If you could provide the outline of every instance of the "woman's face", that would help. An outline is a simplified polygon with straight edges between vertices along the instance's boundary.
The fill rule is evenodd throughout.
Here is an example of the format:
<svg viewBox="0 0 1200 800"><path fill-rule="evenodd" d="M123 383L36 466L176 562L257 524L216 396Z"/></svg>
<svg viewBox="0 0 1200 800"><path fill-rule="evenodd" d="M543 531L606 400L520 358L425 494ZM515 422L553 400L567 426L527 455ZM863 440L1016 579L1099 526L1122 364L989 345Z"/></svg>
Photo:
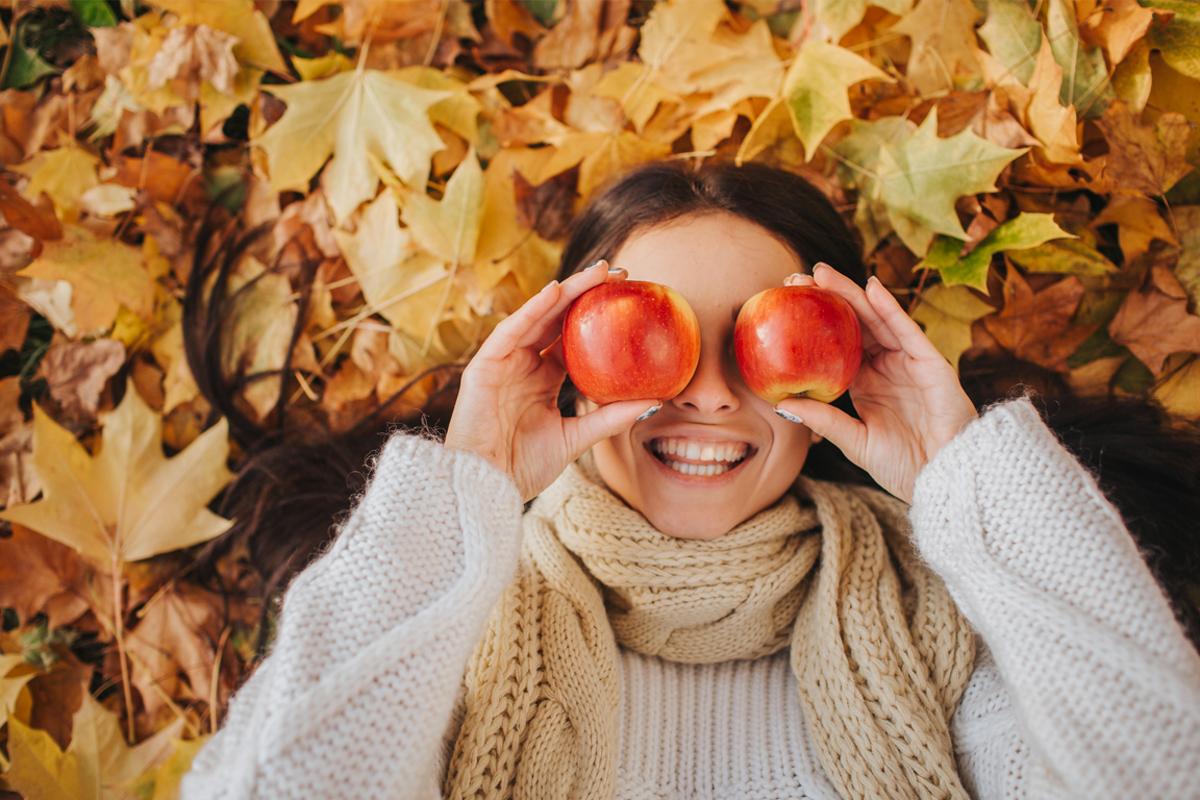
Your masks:
<svg viewBox="0 0 1200 800"><path fill-rule="evenodd" d="M651 281L671 286L689 302L701 326L701 353L693 379L679 395L665 401L662 409L626 432L597 443L592 451L596 466L608 486L663 533L680 538L713 540L780 498L796 478L816 437L808 428L779 418L770 404L751 393L742 380L732 349L733 322L743 302L759 291L781 285L789 273L810 271L787 246L756 224L725 212L693 215L633 234L608 261L629 271L629 279ZM685 475L667 463L684 469L717 472L712 475ZM727 464L744 452L747 456L731 470ZM596 404L583 399L581 410L593 410Z"/></svg>

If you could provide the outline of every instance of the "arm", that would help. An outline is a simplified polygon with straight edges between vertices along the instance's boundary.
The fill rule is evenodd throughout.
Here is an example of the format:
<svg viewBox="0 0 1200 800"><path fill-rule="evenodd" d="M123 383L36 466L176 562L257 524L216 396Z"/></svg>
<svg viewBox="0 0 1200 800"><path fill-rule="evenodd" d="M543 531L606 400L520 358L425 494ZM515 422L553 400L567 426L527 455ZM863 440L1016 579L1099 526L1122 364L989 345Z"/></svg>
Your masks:
<svg viewBox="0 0 1200 800"><path fill-rule="evenodd" d="M1102 496L1092 475L1060 444L1027 397L995 405L969 424L926 465L915 482L911 516L916 547L936 571L989 650L1029 750L1029 767L1021 777L1021 794L1032 797L1193 797L1200 778L1200 662L1114 507ZM1024 757L999 747L994 758ZM1018 752L1024 743L1010 736L1007 740Z"/></svg>
<svg viewBox="0 0 1200 800"><path fill-rule="evenodd" d="M180 788L183 800L226 798L420 797L437 795L437 763L464 669L493 605L515 573L520 542L522 503L513 479L476 454L451 449L416 435L394 433L384 446L364 495L329 549L297 576L285 592L277 636L268 655L231 701L223 726L197 755Z"/></svg>

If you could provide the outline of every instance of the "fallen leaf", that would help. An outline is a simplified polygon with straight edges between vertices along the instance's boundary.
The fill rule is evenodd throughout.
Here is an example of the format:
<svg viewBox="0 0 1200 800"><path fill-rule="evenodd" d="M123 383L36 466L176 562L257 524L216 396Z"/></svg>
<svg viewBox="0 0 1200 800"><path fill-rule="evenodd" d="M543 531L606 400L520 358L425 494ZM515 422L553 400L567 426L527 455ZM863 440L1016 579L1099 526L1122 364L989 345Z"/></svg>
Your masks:
<svg viewBox="0 0 1200 800"><path fill-rule="evenodd" d="M986 317L983 321L986 330L1005 348L1018 358L1058 371L1066 372L1064 361L1095 328L1072 325L1072 318L1085 290L1079 278L1070 276L1057 281L1047 288L1035 293L1016 269L1010 269L1004 284L1004 305L997 314Z"/></svg>
<svg viewBox="0 0 1200 800"><path fill-rule="evenodd" d="M118 341L111 339L98 339L88 342L58 342L52 344L39 364L38 374L46 379L51 397L56 401L66 417L79 423L91 423L96 417L101 392L110 378L125 362L125 347Z"/></svg>
<svg viewBox="0 0 1200 800"><path fill-rule="evenodd" d="M81 198L86 191L97 185L96 170L100 162L95 156L76 146L68 146L40 152L30 161L10 167L15 171L27 175L30 179L25 191L27 196L34 201L42 191L49 196L62 219L72 221L76 218Z"/></svg>
<svg viewBox="0 0 1200 800"><path fill-rule="evenodd" d="M944 284L937 284L924 290L911 314L912 318L922 324L925 334L957 371L961 354L972 345L972 323L996 311L994 307L963 286L948 286Z"/></svg>
<svg viewBox="0 0 1200 800"><path fill-rule="evenodd" d="M992 256L1001 252L1027 250L1054 239L1069 238L1073 235L1061 229L1054 221L1052 214L1022 212L1016 217L997 226L972 249L964 254L960 254L966 244L965 240L943 236L938 237L920 267L937 270L947 286L963 284L985 293Z"/></svg>
<svg viewBox="0 0 1200 800"><path fill-rule="evenodd" d="M1119 64L1126 56L1137 42L1145 35L1154 17L1154 12L1140 5L1137 0L1102 0L1083 20L1083 30L1086 35L1103 46L1110 64Z"/></svg>
<svg viewBox="0 0 1200 800"><path fill-rule="evenodd" d="M128 386L121 404L104 419L98 453L90 456L72 435L49 418L39 405L34 404L34 466L44 490L41 501L0 510L0 519L16 522L77 550L88 562L109 569L114 561L136 561L212 539L227 530L232 522L210 512L205 506L233 476L225 465L228 448L226 419L221 419L178 455L165 459L161 446L162 419Z"/></svg>
<svg viewBox="0 0 1200 800"><path fill-rule="evenodd" d="M424 250L450 264L470 264L474 259L480 230L484 183L482 170L472 149L447 183L441 202L432 200L423 191L411 193L404 198L402 216L414 239Z"/></svg>
<svg viewBox="0 0 1200 800"><path fill-rule="evenodd" d="M1064 79L1061 87L1060 98L1064 105L1074 105L1080 115L1091 118L1099 115L1114 95L1109 82L1108 68L1099 49L1087 47L1080 39L1073 0L1048 0L1046 8L1046 22L1045 31L1056 60L1063 69Z"/></svg>
<svg viewBox="0 0 1200 800"><path fill-rule="evenodd" d="M140 316L149 317L153 310L154 283L144 267L140 251L111 238L103 238L78 225L66 225L63 238L45 242L41 256L16 274L32 278L67 281L72 287L71 304L74 320L81 334L104 333L111 327L122 305Z"/></svg>
<svg viewBox="0 0 1200 800"><path fill-rule="evenodd" d="M9 720L8 745L12 767L3 775L7 784L25 796L45 800L78 800L85 797L119 800L133 800L132 784L143 774L168 758L179 740L185 720L181 717L134 747L127 746L120 729L117 715L106 708L85 691L82 704L74 717L70 746L64 752L45 731L29 727L15 718Z"/></svg>
<svg viewBox="0 0 1200 800"><path fill-rule="evenodd" d="M1193 356L1181 367L1172 370L1168 365L1170 377L1154 388L1153 395L1169 413L1185 418L1200 419L1200 359Z"/></svg>
<svg viewBox="0 0 1200 800"><path fill-rule="evenodd" d="M1008 259L1030 272L1045 273L1058 273L1099 276L1118 272L1119 268L1094 248L1081 241L1060 239L1027 249L1011 251L1006 254Z"/></svg>
<svg viewBox="0 0 1200 800"><path fill-rule="evenodd" d="M72 623L92 607L89 577L91 573L71 548L36 533L19 524L13 524L11 537L0 540L0 607L13 608L20 624L27 624L34 615L45 612L50 628L58 628Z"/></svg>
<svg viewBox="0 0 1200 800"><path fill-rule="evenodd" d="M1172 112L1162 114L1152 128L1136 120L1121 101L1114 101L1096 123L1108 141L1109 148L1104 167L1104 175L1115 192L1159 196L1194 169L1187 161L1187 146L1190 135L1190 127L1184 115Z"/></svg>
<svg viewBox="0 0 1200 800"><path fill-rule="evenodd" d="M837 123L852 117L847 91L850 86L861 81L870 79L893 80L870 62L848 50L817 40L810 40L802 46L785 77L783 92L796 134L803 144L806 155L810 160L816 153L816 148Z"/></svg>
<svg viewBox="0 0 1200 800"><path fill-rule="evenodd" d="M1191 310L1200 314L1200 206L1176 206L1171 211L1173 222L1180 235L1179 240L1180 253L1175 268L1176 276L1190 298Z"/></svg>
<svg viewBox="0 0 1200 800"><path fill-rule="evenodd" d="M919 0L913 10L902 18L892 29L909 37L912 43L906 75L920 94L927 95L968 85L979 72L979 66L976 58L975 25L981 15L971 0Z"/></svg>
<svg viewBox="0 0 1200 800"><path fill-rule="evenodd" d="M139 692L147 714L154 715L166 706L163 696L175 698L188 697L208 701L213 695L213 669L217 656L215 645L220 638L222 625L221 597L203 589L185 584L174 584L168 589L156 594L139 613L139 620L134 628L126 633L125 646L135 657L131 659L131 680ZM180 678L186 676L186 685Z"/></svg>
<svg viewBox="0 0 1200 800"><path fill-rule="evenodd" d="M953 206L957 198L964 195L996 190L995 180L1005 166L1024 151L1000 147L980 138L967 128L950 138L937 138L937 112L935 107L912 135L906 139L883 144L879 154L878 173L874 181L873 192L886 208L889 220L902 240L915 253L926 252L935 234L939 233L961 239L967 238Z"/></svg>
<svg viewBox="0 0 1200 800"><path fill-rule="evenodd" d="M276 191L289 189L305 192L312 176L333 156L321 179L336 222L340 224L360 203L374 196L380 180L367 161L368 154L383 160L405 184L416 190L424 190L432 155L444 146L426 115L429 107L451 96L449 92L420 89L409 82L375 70L359 69L314 81L303 81L292 85L263 87L289 105L283 116L253 142L266 152L271 188Z"/></svg>
<svg viewBox="0 0 1200 800"><path fill-rule="evenodd" d="M814 13L834 41L840 40L844 34L860 23L869 6L880 7L898 16L903 14L913 6L913 0L814 0Z"/></svg>
<svg viewBox="0 0 1200 800"><path fill-rule="evenodd" d="M1113 340L1125 346L1156 375L1162 372L1163 364L1169 355L1179 352L1200 352L1200 318L1187 312L1187 294L1169 269L1157 264L1152 270L1153 281L1142 290L1130 292L1107 328Z"/></svg>

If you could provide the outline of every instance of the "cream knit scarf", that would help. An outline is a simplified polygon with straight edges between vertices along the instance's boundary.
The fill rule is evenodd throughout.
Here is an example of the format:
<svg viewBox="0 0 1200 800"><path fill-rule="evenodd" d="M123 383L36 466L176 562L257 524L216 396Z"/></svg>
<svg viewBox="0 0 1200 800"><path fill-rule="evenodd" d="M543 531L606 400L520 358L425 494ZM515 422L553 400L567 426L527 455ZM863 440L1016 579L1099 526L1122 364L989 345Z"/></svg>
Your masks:
<svg viewBox="0 0 1200 800"><path fill-rule="evenodd" d="M843 798L965 798L947 728L974 664L974 637L942 584L911 549L906 505L882 491L800 477L790 493L714 541L682 540L662 534L606 487L586 455L540 495L526 514L518 573L496 606L465 673L466 709L444 780L444 797L532 800L609 800L615 791L620 696L617 645L677 662L702 663L762 657L788 646L802 706L814 734L822 767Z"/></svg>

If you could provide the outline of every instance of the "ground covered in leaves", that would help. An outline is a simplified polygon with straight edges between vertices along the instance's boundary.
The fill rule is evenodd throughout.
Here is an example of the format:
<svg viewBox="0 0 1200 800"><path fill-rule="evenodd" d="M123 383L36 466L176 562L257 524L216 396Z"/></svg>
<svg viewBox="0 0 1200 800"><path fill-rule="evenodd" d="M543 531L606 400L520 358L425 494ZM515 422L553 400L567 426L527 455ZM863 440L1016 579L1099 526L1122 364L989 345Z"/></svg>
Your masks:
<svg viewBox="0 0 1200 800"><path fill-rule="evenodd" d="M183 307L201 219L214 203L242 228L266 232L233 265L222 287L228 316L213 357L248 420L342 430L406 386L393 416L415 415L495 325L552 277L570 218L599 186L625 168L655 158L761 160L801 172L829 195L861 234L864 257L951 363L1005 351L1060 375L1075 392L1151 397L1178 418L1200 418L1200 135L1200 5L1186 0L695 0L658 3L628 0L300 0L68 0L6 3L0 9L0 513L0 792L40 798L167 798L254 663L259 578L243 551L230 553L219 568L227 590L218 593L179 577L191 553L232 525L210 510L240 462L225 417L212 413L184 348Z"/></svg>

